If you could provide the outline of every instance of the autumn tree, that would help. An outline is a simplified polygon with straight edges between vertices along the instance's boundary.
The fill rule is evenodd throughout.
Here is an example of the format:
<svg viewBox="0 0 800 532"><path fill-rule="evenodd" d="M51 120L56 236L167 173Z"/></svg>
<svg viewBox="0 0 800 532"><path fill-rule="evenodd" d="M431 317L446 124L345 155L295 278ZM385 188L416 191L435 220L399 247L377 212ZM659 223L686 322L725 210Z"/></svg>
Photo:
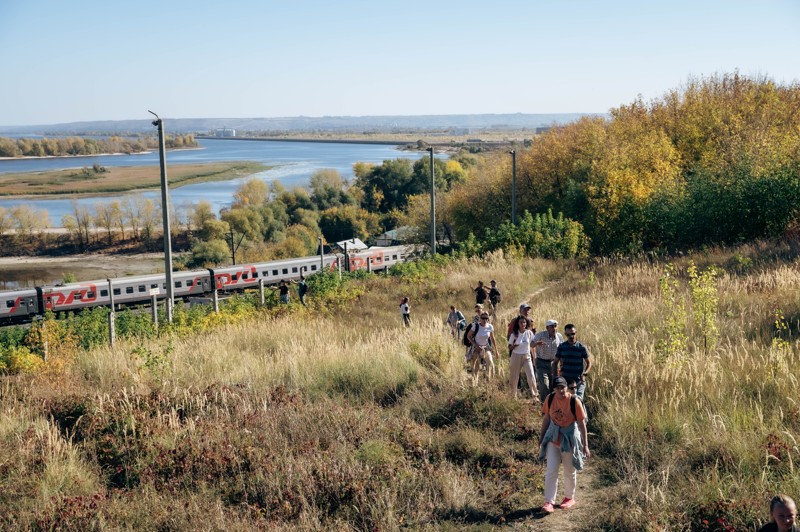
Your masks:
<svg viewBox="0 0 800 532"><path fill-rule="evenodd" d="M269 196L269 190L267 184L258 178L252 177L239 186L234 193L234 207L243 206L243 207L254 206L259 206L265 203Z"/></svg>

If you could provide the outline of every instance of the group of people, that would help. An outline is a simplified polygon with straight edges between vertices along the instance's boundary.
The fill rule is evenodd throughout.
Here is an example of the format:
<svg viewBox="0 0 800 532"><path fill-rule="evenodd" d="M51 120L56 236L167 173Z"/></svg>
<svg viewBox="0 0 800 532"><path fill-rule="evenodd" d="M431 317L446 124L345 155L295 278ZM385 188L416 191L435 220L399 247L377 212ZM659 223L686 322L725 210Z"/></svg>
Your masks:
<svg viewBox="0 0 800 532"><path fill-rule="evenodd" d="M586 376L593 364L589 351L577 338L577 327L571 323L566 324L562 333L558 331L558 320L550 319L545 322L545 331L537 332L530 317L531 305L522 302L517 316L509 322L506 333L509 361L509 394L517 398L521 373L525 376L526 386L534 402L540 404L542 419L539 442L540 458L546 460L544 512L550 513L555 511L559 472L563 465L565 492L559 506L563 509L574 507L577 473L591 454L588 440L587 421L588 417L584 403ZM466 348L465 361L472 366L473 382L477 384L478 373L484 370L490 378L495 370L495 359L500 348L495 338L495 328L491 323L501 299L496 281L492 280L488 290L480 280L474 290L476 301L472 321L468 324L466 317L455 305L451 305L446 321L454 338L462 338Z"/></svg>
<svg viewBox="0 0 800 532"><path fill-rule="evenodd" d="M305 298L308 291L308 286L307 286L304 273L300 272L300 281L290 280L288 284L286 280L281 280L276 287L269 287L273 290L277 290L279 294L279 299L282 304L289 304L290 300L289 283L297 285L298 295L300 301L302 305L306 306Z"/></svg>

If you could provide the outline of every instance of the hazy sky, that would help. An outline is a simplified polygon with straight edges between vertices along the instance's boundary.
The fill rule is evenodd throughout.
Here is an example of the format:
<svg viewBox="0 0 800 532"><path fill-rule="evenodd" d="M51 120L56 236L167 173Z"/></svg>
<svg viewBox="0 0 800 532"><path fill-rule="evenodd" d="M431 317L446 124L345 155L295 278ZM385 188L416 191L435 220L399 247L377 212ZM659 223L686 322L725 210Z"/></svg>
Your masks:
<svg viewBox="0 0 800 532"><path fill-rule="evenodd" d="M507 113L602 112L642 95L647 101L683 84L690 77L735 71L748 75L765 75L785 84L800 80L800 0L615 0L426 1L340 0L192 0L82 1L0 0L0 125L26 125L110 119L147 119L149 108L168 118Z"/></svg>

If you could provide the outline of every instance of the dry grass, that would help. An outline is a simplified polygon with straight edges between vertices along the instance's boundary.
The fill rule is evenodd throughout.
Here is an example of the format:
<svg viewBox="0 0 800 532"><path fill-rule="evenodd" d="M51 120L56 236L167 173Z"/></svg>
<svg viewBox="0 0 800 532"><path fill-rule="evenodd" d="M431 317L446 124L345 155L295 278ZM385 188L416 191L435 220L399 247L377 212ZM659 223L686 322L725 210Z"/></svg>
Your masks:
<svg viewBox="0 0 800 532"><path fill-rule="evenodd" d="M158 166L137 166L135 167L108 167L105 172L87 175L80 170L72 169L41 172L13 173L0 175L1 196L65 196L88 197L117 192L158 188L160 184L160 171ZM228 180L253 174L268 169L264 164L247 161L187 165L170 165L168 169L168 177L171 186L176 187L203 182Z"/></svg>
<svg viewBox="0 0 800 532"><path fill-rule="evenodd" d="M798 493L800 410L797 397L800 264L779 258L741 270L730 267L720 281L719 344L708 356L694 344L700 333L690 328L686 357L661 363L655 348L662 314L658 291L661 264L607 264L588 269L562 263L508 260L498 254L483 260L459 261L407 283L383 276L367 280L358 303L326 315L305 310L273 319L227 326L195 337L157 342L130 342L81 354L71 373L37 380L4 380L0 392L0 504L11 509L0 521L7 528L340 529L498 525L511 516L525 516L541 503L542 467L533 460L539 419L529 404L507 397L507 358L500 355L498 377L473 389L463 365L463 348L450 339L443 322L451 303L470 311L476 280L497 280L505 298L498 325L501 330L527 295L540 292L531 302L538 327L548 317L576 324L595 361L588 388L593 447L618 498L594 512L597 521L582 526L621 530L694 529L701 520L721 518L736 528L752 528L765 518L767 496L778 491ZM403 328L398 303L403 295L411 297L413 328ZM774 329L774 309L782 309L790 330ZM731 253L715 252L714 262L729 265Z"/></svg>

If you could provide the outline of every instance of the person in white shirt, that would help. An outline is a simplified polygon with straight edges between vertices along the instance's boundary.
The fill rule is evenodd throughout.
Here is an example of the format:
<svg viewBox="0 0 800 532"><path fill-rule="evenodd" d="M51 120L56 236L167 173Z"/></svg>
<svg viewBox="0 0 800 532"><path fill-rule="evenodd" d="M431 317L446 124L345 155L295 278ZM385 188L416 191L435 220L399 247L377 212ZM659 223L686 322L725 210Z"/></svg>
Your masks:
<svg viewBox="0 0 800 532"><path fill-rule="evenodd" d="M411 323L410 315L409 298L404 296L401 302L400 309L403 320L403 322L406 327L410 327Z"/></svg>
<svg viewBox="0 0 800 532"><path fill-rule="evenodd" d="M534 348L533 342L534 334L530 329L531 324L529 319L523 316L519 316L515 321L514 329L508 340L509 348L511 352L509 383L509 387L510 395L516 398L520 371L524 369L527 379L528 386L533 400L538 402L538 395L534 387L535 379L531 356Z"/></svg>
<svg viewBox="0 0 800 532"><path fill-rule="evenodd" d="M488 379L492 377L495 369L492 350L495 349L496 343L493 326L489 322L489 315L485 311L480 314L480 320L477 329L471 329L468 338L472 346L473 381L477 384L477 380L480 369L480 363L483 362L486 366Z"/></svg>
<svg viewBox="0 0 800 532"><path fill-rule="evenodd" d="M558 321L551 319L546 322L546 330L538 333L534 337L532 343L535 347L535 371L537 379L537 384L540 400L544 401L545 397L551 392L555 375L555 366L556 352L559 345L564 342L564 337L557 331Z"/></svg>

